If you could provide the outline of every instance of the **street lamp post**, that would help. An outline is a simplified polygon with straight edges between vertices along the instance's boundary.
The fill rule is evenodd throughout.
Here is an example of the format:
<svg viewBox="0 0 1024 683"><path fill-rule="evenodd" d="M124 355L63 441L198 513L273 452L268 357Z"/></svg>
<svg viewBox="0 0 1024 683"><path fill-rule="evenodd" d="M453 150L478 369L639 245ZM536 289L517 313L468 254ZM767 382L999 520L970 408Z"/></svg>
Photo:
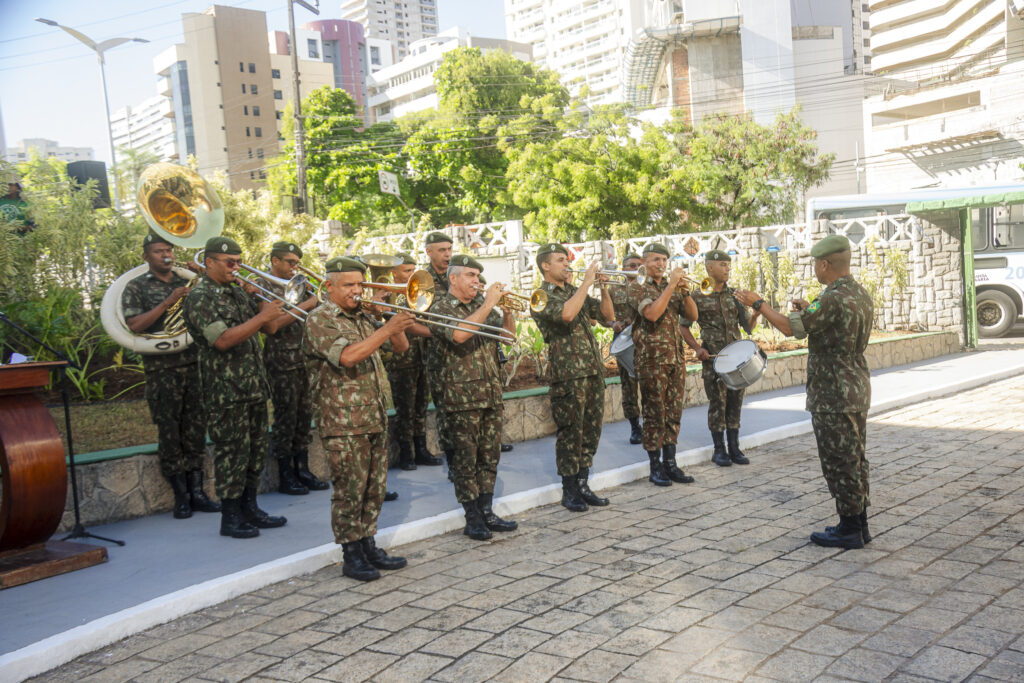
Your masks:
<svg viewBox="0 0 1024 683"><path fill-rule="evenodd" d="M111 184L115 208L119 211L121 207L117 188L117 176L116 161L110 117L109 103L105 73L105 66L104 53L108 50L127 42L149 43L148 40L140 38L127 38L123 37L113 38L97 43L79 31L62 25L55 21L37 17L36 21L59 28L72 36L90 48L96 53L100 69L108 138L109 151L111 159L111 172L115 181Z"/></svg>

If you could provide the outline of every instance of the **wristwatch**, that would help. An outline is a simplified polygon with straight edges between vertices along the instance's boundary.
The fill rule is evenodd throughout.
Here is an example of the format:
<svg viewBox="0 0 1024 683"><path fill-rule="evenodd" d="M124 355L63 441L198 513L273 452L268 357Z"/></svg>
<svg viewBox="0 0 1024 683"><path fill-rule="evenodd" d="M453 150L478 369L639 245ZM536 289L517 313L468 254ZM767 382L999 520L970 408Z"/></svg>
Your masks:
<svg viewBox="0 0 1024 683"><path fill-rule="evenodd" d="M759 311L761 307L764 303L764 299L757 299L751 306L753 310L758 311Z"/></svg>

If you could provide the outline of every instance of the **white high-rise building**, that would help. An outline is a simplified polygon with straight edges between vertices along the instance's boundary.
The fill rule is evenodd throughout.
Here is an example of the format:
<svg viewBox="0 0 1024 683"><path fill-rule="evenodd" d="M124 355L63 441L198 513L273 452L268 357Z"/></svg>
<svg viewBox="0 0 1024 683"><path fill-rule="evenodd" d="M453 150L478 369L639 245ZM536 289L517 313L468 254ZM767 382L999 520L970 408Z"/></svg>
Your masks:
<svg viewBox="0 0 1024 683"><path fill-rule="evenodd" d="M364 26L366 39L381 39L389 41L394 45L395 59L400 60L409 54L409 48L412 43L424 38L433 36L438 33L436 0L341 0L341 19L358 22Z"/></svg>
<svg viewBox="0 0 1024 683"><path fill-rule="evenodd" d="M163 95L157 95L144 101L135 107L127 106L113 113L111 117L111 128L117 161L122 161L122 148L151 152L162 160L177 163L182 161L178 148L174 117L174 107L171 98Z"/></svg>
<svg viewBox="0 0 1024 683"><path fill-rule="evenodd" d="M94 149L87 147L76 147L62 146L57 142L52 140L39 138L22 139L16 146L7 148L6 152L8 161L15 162L27 161L33 152L41 159L54 158L67 162L94 160Z"/></svg>

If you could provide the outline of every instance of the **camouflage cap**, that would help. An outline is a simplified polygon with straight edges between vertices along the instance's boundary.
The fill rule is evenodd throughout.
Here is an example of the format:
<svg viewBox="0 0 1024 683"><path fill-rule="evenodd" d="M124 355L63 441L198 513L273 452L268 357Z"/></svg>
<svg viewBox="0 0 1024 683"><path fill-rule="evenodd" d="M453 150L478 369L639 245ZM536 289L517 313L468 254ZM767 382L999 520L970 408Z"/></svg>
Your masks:
<svg viewBox="0 0 1024 683"><path fill-rule="evenodd" d="M336 272L340 273L349 272L359 272L365 274L367 267L362 261L348 256L338 256L327 261L325 268L325 273L331 273Z"/></svg>
<svg viewBox="0 0 1024 683"><path fill-rule="evenodd" d="M295 244L287 241L279 241L274 243L271 249L272 253L277 252L289 252L295 254L301 259L303 255L302 249Z"/></svg>
<svg viewBox="0 0 1024 683"><path fill-rule="evenodd" d="M544 257L552 253L560 253L568 256L569 253L565 246L559 243L547 243L540 246L536 254L536 262L539 267Z"/></svg>
<svg viewBox="0 0 1024 683"><path fill-rule="evenodd" d="M233 255L240 255L242 251L239 245L233 239L223 236L216 236L208 239L205 245L205 256L216 254Z"/></svg>
<svg viewBox="0 0 1024 683"><path fill-rule="evenodd" d="M429 245L446 242L453 243L453 239L445 233L439 231L435 231L428 234L425 239L425 245Z"/></svg>
<svg viewBox="0 0 1024 683"><path fill-rule="evenodd" d="M474 258L466 254L453 255L448 266L454 266L474 268L481 272L483 271L483 266Z"/></svg>
<svg viewBox="0 0 1024 683"><path fill-rule="evenodd" d="M404 252L400 252L395 256L402 261L394 266L396 267L402 265L416 265L416 260L409 254Z"/></svg>
<svg viewBox="0 0 1024 683"><path fill-rule="evenodd" d="M850 242L844 235L829 235L816 243L811 250L811 257L819 259L835 253L850 250Z"/></svg>
<svg viewBox="0 0 1024 683"><path fill-rule="evenodd" d="M149 232L145 237L142 243L143 249L154 243L165 243L173 246L171 242L162 236L152 232Z"/></svg>
<svg viewBox="0 0 1024 683"><path fill-rule="evenodd" d="M704 261L720 261L731 262L731 258L729 254L722 250L715 249L706 252L704 256Z"/></svg>
<svg viewBox="0 0 1024 683"><path fill-rule="evenodd" d="M646 245L643 250L643 256L646 256L650 253L656 253L661 254L667 257L672 257L667 247L660 243L653 242Z"/></svg>

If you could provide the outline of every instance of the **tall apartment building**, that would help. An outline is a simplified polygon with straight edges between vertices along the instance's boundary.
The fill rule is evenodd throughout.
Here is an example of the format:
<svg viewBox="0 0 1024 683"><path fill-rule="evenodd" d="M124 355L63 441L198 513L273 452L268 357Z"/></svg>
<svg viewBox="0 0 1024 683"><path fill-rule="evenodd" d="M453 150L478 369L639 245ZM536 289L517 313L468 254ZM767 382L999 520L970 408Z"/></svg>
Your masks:
<svg viewBox="0 0 1024 683"><path fill-rule="evenodd" d="M11 162L20 162L27 161L33 152L41 159L55 158L62 161L69 162L94 159L94 149L87 147L78 147L62 146L57 142L52 140L39 138L22 139L17 145L6 149L7 160Z"/></svg>
<svg viewBox="0 0 1024 683"><path fill-rule="evenodd" d="M341 5L342 18L362 24L367 38L390 41L394 45L395 59L400 60L409 54L409 46L420 39L436 35L438 31L436 0L342 0Z"/></svg>
<svg viewBox="0 0 1024 683"><path fill-rule="evenodd" d="M1024 109L1024 4L1018 0L953 0L939 4L918 0L868 0L872 69L884 80L885 92L865 101L863 119L866 153L867 188L870 192L938 186L989 185L1020 180L1023 175L1019 167L1024 154L1024 124L1019 113Z"/></svg>
<svg viewBox="0 0 1024 683"><path fill-rule="evenodd" d="M127 106L113 113L110 122L116 157L118 162L122 160L124 148L153 153L163 161L179 162L180 156L175 125L173 101L168 96L156 95L133 107Z"/></svg>
<svg viewBox="0 0 1024 683"><path fill-rule="evenodd" d="M461 46L478 48L482 51L503 50L524 61L531 61L530 45L499 39L473 37L464 29L453 27L433 37L420 40L410 44L408 56L392 65L377 71L367 77L368 107L372 122L383 122L417 111L438 107L439 103L434 75L444 59L445 54Z"/></svg>

